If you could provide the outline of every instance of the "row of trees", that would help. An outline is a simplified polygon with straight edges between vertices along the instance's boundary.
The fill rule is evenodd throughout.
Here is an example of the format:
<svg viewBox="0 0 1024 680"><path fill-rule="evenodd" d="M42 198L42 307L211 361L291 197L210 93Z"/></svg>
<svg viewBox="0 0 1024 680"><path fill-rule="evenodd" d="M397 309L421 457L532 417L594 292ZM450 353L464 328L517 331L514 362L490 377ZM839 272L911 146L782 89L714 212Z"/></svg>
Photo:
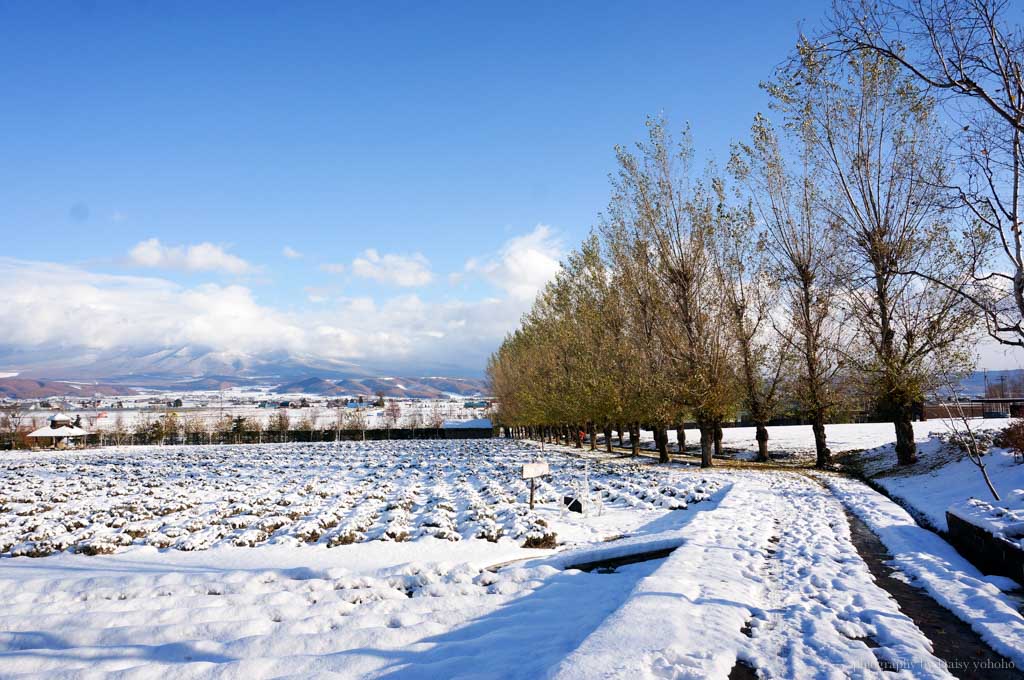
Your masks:
<svg viewBox="0 0 1024 680"><path fill-rule="evenodd" d="M128 444L181 443L212 443L279 442L300 440L321 441L351 437L352 433L359 433L363 439L370 428L369 415L362 409L341 406L326 414L314 409L304 410L301 418L293 419L285 409L278 409L267 419L226 414L219 416L197 412L186 412L183 416L172 410L161 413L142 412L127 423L119 412L110 421L81 423L84 427L94 432L97 440L118 445ZM404 413L398 401L390 400L384 406L381 424L386 432L393 429L416 430L439 430L444 424L445 414L437 402L426 412L412 411ZM29 412L14 405L0 409L0 443L7 447L26 448L33 444L25 436L42 424L42 419L29 417Z"/></svg>
<svg viewBox="0 0 1024 680"><path fill-rule="evenodd" d="M1024 48L1020 30L1006 25L1007 3L992 0L875 2L837 2L826 35L802 39L765 88L771 99L771 115L756 116L746 140L732 146L725 169L712 164L696 173L690 130L674 136L662 118L648 119L648 138L631 149L617 146L610 204L589 238L565 260L562 271L539 295L532 309L490 360L488 368L502 423L536 436L603 428L610 446L612 426L631 429L634 451L642 422L652 429L662 460L667 460L668 430L693 420L700 431L701 464L711 466L723 423L741 414L756 425L760 460L767 460L769 420L786 412L811 422L819 467L831 464L824 424L854 402L893 422L900 464L916 461L912 424L915 409L932 390L973 366L972 348L982 328L1004 345L1024 345L1024 286L1019 219L1020 134L1024 129Z"/></svg>

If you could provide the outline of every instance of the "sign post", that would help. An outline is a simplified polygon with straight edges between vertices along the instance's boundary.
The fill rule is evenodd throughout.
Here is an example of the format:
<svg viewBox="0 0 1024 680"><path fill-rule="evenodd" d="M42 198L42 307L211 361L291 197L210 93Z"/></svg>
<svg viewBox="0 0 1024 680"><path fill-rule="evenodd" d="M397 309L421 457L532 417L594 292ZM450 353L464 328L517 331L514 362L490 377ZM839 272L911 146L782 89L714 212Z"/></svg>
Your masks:
<svg viewBox="0 0 1024 680"><path fill-rule="evenodd" d="M549 466L547 463L527 463L522 466L522 479L530 479L530 501L529 506L532 511L534 508L535 482L536 478L546 475L550 473Z"/></svg>

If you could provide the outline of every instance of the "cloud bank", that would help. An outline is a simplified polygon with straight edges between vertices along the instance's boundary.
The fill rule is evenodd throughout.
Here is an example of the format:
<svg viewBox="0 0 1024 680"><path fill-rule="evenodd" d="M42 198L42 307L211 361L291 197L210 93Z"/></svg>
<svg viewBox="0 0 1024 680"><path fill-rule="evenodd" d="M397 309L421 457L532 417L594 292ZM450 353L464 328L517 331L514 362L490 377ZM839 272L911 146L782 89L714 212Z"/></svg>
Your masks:
<svg viewBox="0 0 1024 680"><path fill-rule="evenodd" d="M58 353L119 351L145 353L167 348L186 347L251 355L284 354L324 360L354 362L386 371L388 366L446 368L479 375L487 358L530 306L534 294L558 268L559 244L547 227L539 227L529 234L511 239L494 254L466 264L464 278L480 277L504 293L472 300L454 299L428 300L417 294L399 294L388 297L329 297L314 289L308 292L315 305L305 310L280 309L260 302L255 292L246 286L210 282L186 286L160 277L97 273L75 266L0 257L0 280L6 281L8 294L0 297L0 354L53 348ZM250 264L213 246L169 247L152 238L133 248L133 260L142 266L245 272L253 270ZM352 263L353 274L405 288L424 285L435 278L424 256L382 255L370 249Z"/></svg>

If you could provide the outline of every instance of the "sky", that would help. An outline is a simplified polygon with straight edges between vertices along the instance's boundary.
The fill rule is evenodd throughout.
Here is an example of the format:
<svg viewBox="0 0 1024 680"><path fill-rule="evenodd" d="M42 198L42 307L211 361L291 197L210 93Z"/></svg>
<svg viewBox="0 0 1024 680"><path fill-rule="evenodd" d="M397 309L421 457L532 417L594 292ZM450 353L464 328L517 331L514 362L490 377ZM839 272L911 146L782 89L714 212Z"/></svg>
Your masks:
<svg viewBox="0 0 1024 680"><path fill-rule="evenodd" d="M607 202L614 144L630 144L643 136L645 116L663 113L676 125L691 124L699 154L721 160L767 102L758 86L794 45L800 26L815 27L828 3L798 2L477 3L61 2L0 4L0 94L0 278L11 293L0 300L1 347L56 352L195 346L228 353L282 352L412 371L480 375L487 356L526 311L536 291L557 271L559 258L584 237Z"/></svg>

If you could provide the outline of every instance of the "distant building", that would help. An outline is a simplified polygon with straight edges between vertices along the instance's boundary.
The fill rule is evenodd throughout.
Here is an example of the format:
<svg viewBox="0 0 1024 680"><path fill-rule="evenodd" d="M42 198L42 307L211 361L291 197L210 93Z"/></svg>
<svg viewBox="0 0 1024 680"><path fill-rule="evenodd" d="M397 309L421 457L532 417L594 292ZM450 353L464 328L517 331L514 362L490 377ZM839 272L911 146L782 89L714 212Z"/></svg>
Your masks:
<svg viewBox="0 0 1024 680"><path fill-rule="evenodd" d="M73 421L67 414L59 413L48 418L48 426L35 430L26 436L37 440L44 439L49 439L51 444L54 448L63 448L77 439L88 436L90 433L78 426L80 418Z"/></svg>

